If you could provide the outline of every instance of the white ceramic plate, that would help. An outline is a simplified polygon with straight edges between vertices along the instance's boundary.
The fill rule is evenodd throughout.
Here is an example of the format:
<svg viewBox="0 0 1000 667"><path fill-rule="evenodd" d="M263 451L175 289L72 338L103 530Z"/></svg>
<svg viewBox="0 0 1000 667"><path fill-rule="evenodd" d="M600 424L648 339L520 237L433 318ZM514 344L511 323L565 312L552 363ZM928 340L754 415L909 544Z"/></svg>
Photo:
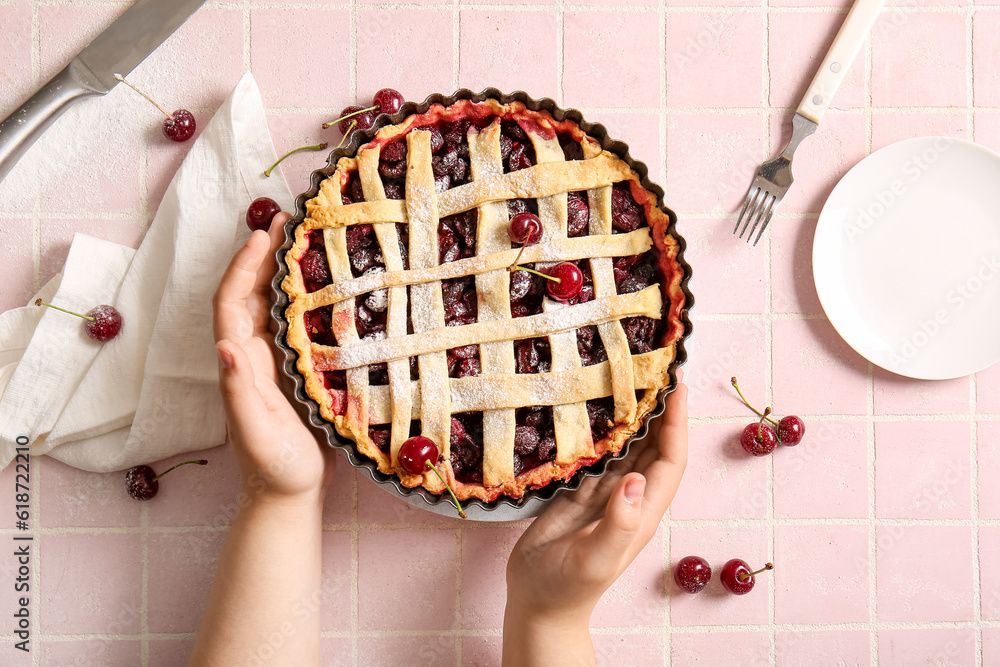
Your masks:
<svg viewBox="0 0 1000 667"><path fill-rule="evenodd" d="M834 327L850 346L875 364L900 375L923 379L948 379L969 375L1000 361L1000 156L971 142L942 137L924 137L902 141L878 150L853 167L832 191L817 222L813 253L814 278L821 303Z"/></svg>

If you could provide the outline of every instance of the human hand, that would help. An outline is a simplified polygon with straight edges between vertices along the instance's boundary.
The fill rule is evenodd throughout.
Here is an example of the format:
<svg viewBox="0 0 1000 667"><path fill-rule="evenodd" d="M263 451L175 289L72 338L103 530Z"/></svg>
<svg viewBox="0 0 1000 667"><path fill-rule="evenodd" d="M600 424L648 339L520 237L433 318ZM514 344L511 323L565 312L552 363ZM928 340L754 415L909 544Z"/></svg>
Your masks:
<svg viewBox="0 0 1000 667"><path fill-rule="evenodd" d="M652 538L678 487L686 462L688 437L687 386L680 383L667 398L665 414L653 422L645 439L632 444L627 458L612 465L608 473L599 478L587 478L576 492L560 494L523 534L512 551L507 568L507 604L504 633L504 663L523 665L573 662L573 650L582 651L575 658L588 663L594 658L589 638L589 619L598 601Z"/></svg>
<svg viewBox="0 0 1000 667"><path fill-rule="evenodd" d="M270 328L271 281L276 272L275 252L284 240L283 225L290 215L280 212L272 222L269 233L256 231L232 259L220 282L213 301L215 338L220 362L220 386L225 406L228 438L233 445L240 468L245 492L268 499L297 502L322 501L332 478L334 459L332 449L321 445L300 418L279 387L277 367Z"/></svg>

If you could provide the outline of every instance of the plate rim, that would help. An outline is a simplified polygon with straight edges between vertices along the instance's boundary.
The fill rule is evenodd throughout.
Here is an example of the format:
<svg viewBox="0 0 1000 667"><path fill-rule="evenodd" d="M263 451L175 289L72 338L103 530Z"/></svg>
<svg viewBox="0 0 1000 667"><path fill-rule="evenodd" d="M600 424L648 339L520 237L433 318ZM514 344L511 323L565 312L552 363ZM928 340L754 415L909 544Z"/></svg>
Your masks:
<svg viewBox="0 0 1000 667"><path fill-rule="evenodd" d="M864 359L872 364L897 376L923 380L949 380L971 376L1000 362L1000 348L991 362L968 373L954 374L914 374L892 369L863 353L845 333L831 313L817 268L817 257L821 255L821 249L819 245L821 226L828 209L830 202L842 186L848 176L867 163L871 164L874 160L891 149L899 150L900 146L932 142L943 140L980 153L995 162L1000 171L1000 153L975 142L962 138L939 135L928 135L904 139L891 143L872 152L853 165L844 175L840 177L824 203L817 218L812 246L811 261L814 284L820 304L827 319L840 337L847 345ZM830 298L830 287L826 286L827 298ZM1000 214L996 220L1000 228Z"/></svg>

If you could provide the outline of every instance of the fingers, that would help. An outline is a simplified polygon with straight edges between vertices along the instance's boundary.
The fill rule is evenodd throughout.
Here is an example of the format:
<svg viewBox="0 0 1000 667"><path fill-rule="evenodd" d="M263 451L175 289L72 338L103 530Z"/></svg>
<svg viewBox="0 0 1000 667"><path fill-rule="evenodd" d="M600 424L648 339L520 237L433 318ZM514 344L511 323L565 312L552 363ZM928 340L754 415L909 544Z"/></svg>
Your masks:
<svg viewBox="0 0 1000 667"><path fill-rule="evenodd" d="M243 433L256 430L255 425L261 415L267 414L267 410L256 386L254 373L248 356L241 346L229 340L221 340L216 343L219 359L220 390L222 394L226 415L226 419L231 435L242 437Z"/></svg>
<svg viewBox="0 0 1000 667"><path fill-rule="evenodd" d="M255 289L258 271L267 253L269 244L267 235L263 232L255 231L245 245L236 252L221 279L213 300L213 327L216 341L227 339L242 341L249 339L253 332L253 324L248 308L247 301Z"/></svg>
<svg viewBox="0 0 1000 667"><path fill-rule="evenodd" d="M593 575L616 576L624 558L630 549L642 524L643 506L645 501L643 497L647 484L645 476L637 473L630 473L621 480L610 497L604 516L591 533L582 540L580 552L586 563L587 572Z"/></svg>
<svg viewBox="0 0 1000 667"><path fill-rule="evenodd" d="M688 442L687 386L681 383L667 398L665 414L659 419L662 423L657 438L658 457L642 470L648 481L644 511L658 522L674 497L686 465Z"/></svg>
<svg viewBox="0 0 1000 667"><path fill-rule="evenodd" d="M272 220L268 233L270 241L269 249L264 261L259 267L257 284L258 288L268 290L271 282L277 272L276 252L285 241L284 224L292 216L286 212L279 212Z"/></svg>

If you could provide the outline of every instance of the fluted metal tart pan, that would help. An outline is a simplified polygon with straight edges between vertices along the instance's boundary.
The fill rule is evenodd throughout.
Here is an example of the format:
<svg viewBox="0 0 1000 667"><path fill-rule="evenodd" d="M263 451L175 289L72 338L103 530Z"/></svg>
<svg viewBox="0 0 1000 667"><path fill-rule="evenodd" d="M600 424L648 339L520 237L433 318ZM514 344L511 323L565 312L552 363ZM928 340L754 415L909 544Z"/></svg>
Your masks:
<svg viewBox="0 0 1000 667"><path fill-rule="evenodd" d="M534 111L548 111L556 121L571 120L606 150L624 160L640 177L642 186L657 197L656 205L669 217L668 233L680 244L677 259L683 271L680 285L686 301L679 315L685 331L676 343L676 355L669 368L670 386L660 391L657 404L643 419L639 431L625 442L618 455L605 457L590 466L581 468L570 480L553 482L542 488L530 490L520 500L502 496L488 503L477 499L465 500L464 507L469 519L483 521L510 521L537 516L548 502L559 494L577 489L586 477L597 477L606 473L616 460L627 456L630 444L646 436L650 420L664 413L666 395L676 387L676 370L688 360L684 342L693 330L688 313L695 300L688 287L692 271L684 258L685 240L676 232L676 214L664 205L662 188L649 181L647 165L630 157L627 144L610 138L604 125L585 121L578 110L561 108L550 98L535 99L520 90L506 95L493 87L478 93L462 88L451 95L433 94L420 103L406 102L395 115L378 115L371 129L355 131L346 145L331 152L325 167L312 172L310 189L296 197L294 216L285 224L285 242L277 252L278 272L271 284L276 297L271 313L277 324L276 343L284 358L281 368L293 386L291 390L304 419L315 428L323 432L330 446L342 450L353 467L366 471L382 488L412 505L441 515L456 517L456 511L447 494L436 495L421 487L405 488L398 477L380 472L374 460L358 453L354 442L340 435L332 424L320 416L318 404L305 393L305 382L296 365L298 353L286 343L287 322L283 316L290 300L280 285L289 272L283 258L294 242L294 230L306 217L306 201L318 195L321 182L334 173L339 159L355 155L359 147L370 142L381 127L398 123L410 115L425 113L434 104L449 106L459 100L481 101L493 98L505 104L517 101Z"/></svg>

